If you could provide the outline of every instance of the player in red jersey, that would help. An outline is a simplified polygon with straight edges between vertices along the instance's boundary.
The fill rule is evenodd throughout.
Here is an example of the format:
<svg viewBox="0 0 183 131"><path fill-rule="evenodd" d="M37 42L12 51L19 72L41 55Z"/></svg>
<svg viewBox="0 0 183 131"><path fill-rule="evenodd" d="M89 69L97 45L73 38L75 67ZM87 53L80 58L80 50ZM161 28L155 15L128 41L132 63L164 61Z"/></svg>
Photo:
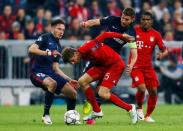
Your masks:
<svg viewBox="0 0 183 131"><path fill-rule="evenodd" d="M157 100L157 89L159 85L158 79L152 65L152 55L155 47L157 44L162 53L158 53L156 57L159 60L164 57L168 54L168 52L164 44L161 36L159 32L152 28L153 21L153 17L151 13L147 12L145 12L141 17L141 21L140 26L135 27L136 35L136 40L137 44L138 54L137 60L131 73L133 87L137 87L136 100L138 107L137 111L138 117L140 120L144 120L148 122L155 122L150 116L153 111L155 108ZM147 88L149 95L147 102L147 111L144 118L142 107L144 100L145 92Z"/></svg>
<svg viewBox="0 0 183 131"><path fill-rule="evenodd" d="M62 58L64 62L68 62L72 64L76 64L76 63L80 62L81 59L90 61L95 65L87 71L84 75L80 77L78 81L83 90L88 101L89 101L93 108L92 118L102 117L103 115L102 111L96 100L94 93L90 85L91 82L99 80L99 89L98 93L100 97L104 99L109 100L116 105L128 111L131 117L131 121L134 125L137 121L137 116L136 112L135 105L131 105L126 103L118 97L109 91L117 84L117 83L123 72L125 68L125 65L119 54L117 53L112 49L108 46L102 43L105 39L110 38L119 38L128 39L134 40L134 38L126 34L121 34L113 32L104 32L93 40L90 41L86 43L78 49L77 50L72 48L65 48L62 52ZM130 70L132 68L127 67L128 69L126 70Z"/></svg>

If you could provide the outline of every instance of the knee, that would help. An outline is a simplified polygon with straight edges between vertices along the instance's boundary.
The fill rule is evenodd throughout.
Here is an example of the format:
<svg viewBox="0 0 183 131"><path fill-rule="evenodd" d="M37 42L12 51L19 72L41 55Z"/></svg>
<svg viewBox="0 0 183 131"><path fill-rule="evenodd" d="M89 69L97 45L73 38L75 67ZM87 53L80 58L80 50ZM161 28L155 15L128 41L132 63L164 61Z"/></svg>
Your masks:
<svg viewBox="0 0 183 131"><path fill-rule="evenodd" d="M72 99L76 99L77 95L77 93L75 89L72 93L71 97Z"/></svg>
<svg viewBox="0 0 183 131"><path fill-rule="evenodd" d="M48 87L47 87L50 92L54 93L57 86L57 82L55 81L49 81L48 83Z"/></svg>
<svg viewBox="0 0 183 131"><path fill-rule="evenodd" d="M103 99L108 100L110 97L110 93L108 92L104 92L99 90L98 95Z"/></svg>
<svg viewBox="0 0 183 131"><path fill-rule="evenodd" d="M86 86L87 85L87 81L86 83L81 77L78 81L79 84L82 88Z"/></svg>
<svg viewBox="0 0 183 131"><path fill-rule="evenodd" d="M157 96L157 90L153 89L155 90L150 90L148 91L149 95L153 96Z"/></svg>
<svg viewBox="0 0 183 131"><path fill-rule="evenodd" d="M145 93L146 89L145 87L139 87L138 90L140 93Z"/></svg>
<svg viewBox="0 0 183 131"><path fill-rule="evenodd" d="M68 97L71 99L76 99L77 95L77 93L74 89L73 91L71 91L70 95Z"/></svg>

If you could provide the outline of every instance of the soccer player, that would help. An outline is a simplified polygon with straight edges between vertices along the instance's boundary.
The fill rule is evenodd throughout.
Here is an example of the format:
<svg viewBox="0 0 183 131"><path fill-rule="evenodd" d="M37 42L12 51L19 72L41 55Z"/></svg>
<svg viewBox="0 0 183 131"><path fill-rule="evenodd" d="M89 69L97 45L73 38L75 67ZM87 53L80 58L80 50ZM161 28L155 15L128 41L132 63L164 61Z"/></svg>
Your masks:
<svg viewBox="0 0 183 131"><path fill-rule="evenodd" d="M81 23L81 26L85 28L91 27L94 26L100 26L105 27L106 31L110 32L125 33L129 35L134 37L136 36L135 31L133 25L133 23L135 19L135 12L133 8L125 8L122 13L121 17L112 16L108 16L100 19L92 19ZM128 42L129 42L128 40L124 40L119 38L112 38L104 40L104 44L108 45L110 47L116 52L119 54L120 54L122 47ZM132 62L128 64L127 67L131 68L129 69L131 70L133 66L130 65L133 65L137 58L136 51L136 43L134 42L130 42L131 46L130 47L130 54L133 54L130 61ZM91 68L93 64L92 63L88 64L87 62L87 67L83 70L86 71L90 68ZM97 101L100 102L100 98L98 98ZM87 109L87 106L84 106L84 109ZM88 117L89 119L91 118L89 117ZM85 105L87 105L86 103Z"/></svg>
<svg viewBox="0 0 183 131"><path fill-rule="evenodd" d="M133 87L137 87L136 100L138 107L137 111L138 117L140 120L144 120L148 122L156 122L150 116L155 108L157 100L157 89L159 85L158 79L152 65L152 56L155 46L158 45L158 46L161 51L161 52L157 54L156 58L159 60L164 57L168 54L168 52L164 44L161 36L159 32L152 28L153 21L153 17L151 13L147 12L146 12L142 14L141 18L140 25L135 28L136 34L136 38L138 50L138 55L137 60L131 73ZM147 102L147 111L144 118L142 107L144 100L145 93L146 89L148 91L149 95Z"/></svg>
<svg viewBox="0 0 183 131"><path fill-rule="evenodd" d="M31 56L31 61L30 78L32 82L35 86L40 87L46 92L45 95L45 100L44 111L43 115L42 120L45 124L52 124L52 122L50 116L49 117L50 111L49 113L54 97L54 93L59 94L62 92L67 97L67 110L73 110L75 109L76 97L77 93L74 87L77 87L79 85L77 81L72 79L65 74L64 73L59 67L59 61L61 54L61 46L59 42L63 35L65 30L65 26L63 21L59 18L55 19L54 18L51 24L52 28L52 32L43 34L30 46L29 50L28 50Z"/></svg>
<svg viewBox="0 0 183 131"><path fill-rule="evenodd" d="M80 77L78 81L83 90L86 97L92 106L93 109L92 118L101 117L103 116L103 113L100 107L97 102L93 91L90 85L91 82L99 80L98 91L99 96L104 99L106 100L110 100L111 102L119 107L124 109L129 112L131 119L132 124L135 124L137 121L137 117L135 105L131 105L126 103L114 94L109 91L117 84L117 83L123 72L125 68L125 65L119 54L117 53L112 49L108 46L103 43L102 43L105 39L110 38L117 38L128 39L129 41L134 40L132 41L136 40L132 37L126 34L121 34L113 32L104 32L93 40L89 41L79 48L77 50L72 48L67 48L63 49L62 54L62 58L64 62L68 62L72 64L76 64L80 62L81 59L88 61L90 61L95 65L89 69L85 74ZM131 67L127 69L130 71Z"/></svg>

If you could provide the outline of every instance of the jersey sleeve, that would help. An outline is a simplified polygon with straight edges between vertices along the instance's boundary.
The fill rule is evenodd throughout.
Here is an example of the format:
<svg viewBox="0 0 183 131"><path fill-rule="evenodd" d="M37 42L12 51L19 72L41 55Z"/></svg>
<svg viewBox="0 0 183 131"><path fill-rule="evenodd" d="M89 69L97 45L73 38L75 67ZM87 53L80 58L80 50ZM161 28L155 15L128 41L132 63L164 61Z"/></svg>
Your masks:
<svg viewBox="0 0 183 131"><path fill-rule="evenodd" d="M157 40L156 41L158 46L161 51L165 50L166 48L166 46L165 46L162 38L160 33L157 33L156 38L157 36Z"/></svg>
<svg viewBox="0 0 183 131"><path fill-rule="evenodd" d="M112 22L113 24L113 22L115 18L114 16L108 16L106 17L105 17L101 19L100 20L100 25L110 25Z"/></svg>
<svg viewBox="0 0 183 131"><path fill-rule="evenodd" d="M46 43L47 40L45 35L40 35L42 36L39 36L37 40L35 41L35 45L36 44L40 47L45 43Z"/></svg>

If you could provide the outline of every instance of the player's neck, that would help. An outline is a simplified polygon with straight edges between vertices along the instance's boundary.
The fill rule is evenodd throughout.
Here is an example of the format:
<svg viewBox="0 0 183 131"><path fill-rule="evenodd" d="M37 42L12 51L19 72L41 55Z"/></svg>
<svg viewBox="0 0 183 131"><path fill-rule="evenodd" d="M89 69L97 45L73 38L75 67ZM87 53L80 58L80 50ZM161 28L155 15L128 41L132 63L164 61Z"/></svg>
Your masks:
<svg viewBox="0 0 183 131"><path fill-rule="evenodd" d="M59 38L57 38L53 32L51 32L52 36L56 39L59 40Z"/></svg>
<svg viewBox="0 0 183 131"><path fill-rule="evenodd" d="M145 28L142 28L143 31L147 32L153 28L147 28L149 29Z"/></svg>

